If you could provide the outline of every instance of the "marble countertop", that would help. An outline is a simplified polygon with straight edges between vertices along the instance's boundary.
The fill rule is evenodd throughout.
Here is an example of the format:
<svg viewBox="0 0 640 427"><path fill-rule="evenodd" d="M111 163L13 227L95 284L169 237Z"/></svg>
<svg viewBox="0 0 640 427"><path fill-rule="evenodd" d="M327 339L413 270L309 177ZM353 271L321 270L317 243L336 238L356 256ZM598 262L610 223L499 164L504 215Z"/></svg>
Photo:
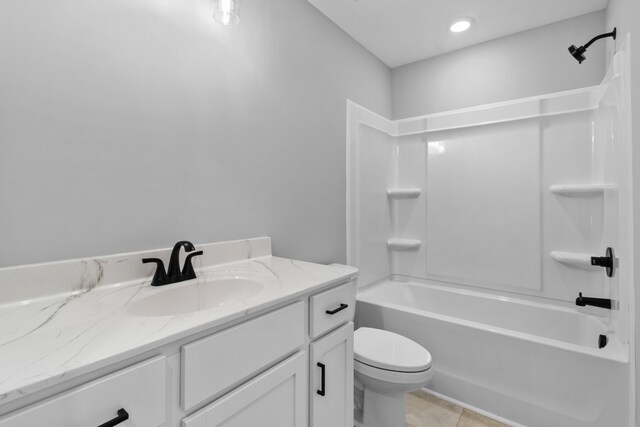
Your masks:
<svg viewBox="0 0 640 427"><path fill-rule="evenodd" d="M144 266L146 278L110 283L101 283L106 264L134 263L149 253L139 253L129 256L102 258L94 280L75 289L21 301L11 301L0 304L0 405L61 382L126 359L196 333L219 326L300 296L355 277L358 269L342 265L323 265L270 256L270 239L268 249L256 251L247 243L248 249L242 260L220 263L210 258L207 266L195 265L198 279L161 287L150 287L152 270ZM173 314L165 314L163 308L152 303L155 295L185 287L196 287L200 289L213 279L245 278L258 281L264 286L261 290L209 308L192 310L176 299ZM15 272L3 268L0 272L0 286L5 286L8 279L17 277ZM77 260L73 263L91 264L86 260ZM218 258L227 261L234 256L223 256ZM263 240L257 240L259 245L265 246ZM260 256L252 257L252 249ZM240 249L239 242L230 242ZM52 265L40 265L41 270Z"/></svg>

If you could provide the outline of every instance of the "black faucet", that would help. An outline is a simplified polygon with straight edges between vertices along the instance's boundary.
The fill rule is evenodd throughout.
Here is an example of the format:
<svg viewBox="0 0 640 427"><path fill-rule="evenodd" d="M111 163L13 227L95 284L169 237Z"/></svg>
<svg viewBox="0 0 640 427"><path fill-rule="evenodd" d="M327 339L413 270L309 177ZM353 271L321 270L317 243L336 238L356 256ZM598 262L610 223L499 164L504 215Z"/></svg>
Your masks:
<svg viewBox="0 0 640 427"><path fill-rule="evenodd" d="M583 297L580 291L579 296L576 300L576 305L584 307L585 306L593 306L607 309L611 309L612 305L611 299L598 298L588 297Z"/></svg>
<svg viewBox="0 0 640 427"><path fill-rule="evenodd" d="M188 241L180 241L175 244L171 254L168 269L165 273L163 261L157 258L146 258L141 261L144 263L156 263L157 265L155 273L151 283L152 286L160 286L197 278L192 263L193 257L202 255L203 251L191 252L195 249L194 245ZM179 256L181 247L184 247L186 252L190 252L186 258L181 271L179 264Z"/></svg>

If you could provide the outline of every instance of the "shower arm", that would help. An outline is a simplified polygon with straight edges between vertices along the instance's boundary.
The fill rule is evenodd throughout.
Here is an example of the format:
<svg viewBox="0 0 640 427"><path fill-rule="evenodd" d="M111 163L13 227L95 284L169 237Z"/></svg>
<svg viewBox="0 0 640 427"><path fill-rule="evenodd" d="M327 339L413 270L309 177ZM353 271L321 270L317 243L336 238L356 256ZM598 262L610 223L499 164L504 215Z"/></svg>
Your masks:
<svg viewBox="0 0 640 427"><path fill-rule="evenodd" d="M599 35L593 38L582 47L586 50L588 47L596 41L603 38L612 37L615 41L616 37L617 30L615 27L612 32Z"/></svg>

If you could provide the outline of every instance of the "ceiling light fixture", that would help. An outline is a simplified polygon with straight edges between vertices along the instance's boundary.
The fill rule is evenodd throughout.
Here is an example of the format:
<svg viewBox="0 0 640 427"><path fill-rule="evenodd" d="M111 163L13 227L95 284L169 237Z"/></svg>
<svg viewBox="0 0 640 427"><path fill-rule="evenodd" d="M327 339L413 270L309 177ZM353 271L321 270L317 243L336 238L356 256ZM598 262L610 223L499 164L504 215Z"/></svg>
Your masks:
<svg viewBox="0 0 640 427"><path fill-rule="evenodd" d="M237 25L239 22L239 0L214 0L214 11L213 16L216 21L226 26Z"/></svg>
<svg viewBox="0 0 640 427"><path fill-rule="evenodd" d="M451 24L449 28L451 32L458 33L466 31L473 25L474 21L474 19L469 17L464 17L466 18L462 18L458 19Z"/></svg>

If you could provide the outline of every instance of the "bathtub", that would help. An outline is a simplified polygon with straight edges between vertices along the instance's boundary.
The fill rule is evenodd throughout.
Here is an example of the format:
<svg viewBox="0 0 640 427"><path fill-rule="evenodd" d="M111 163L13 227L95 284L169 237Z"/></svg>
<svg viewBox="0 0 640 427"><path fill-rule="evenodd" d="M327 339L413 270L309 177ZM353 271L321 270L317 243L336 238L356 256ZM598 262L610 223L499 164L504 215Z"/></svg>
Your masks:
<svg viewBox="0 0 640 427"><path fill-rule="evenodd" d="M626 427L630 425L630 389L625 387L631 374L628 343L623 343L615 333L607 329L604 319L597 316L595 311L585 313L567 304L539 302L459 288L440 282L403 281L399 278L379 282L359 290L356 308L356 325L381 328L402 334L423 345L433 356L435 375L428 389L437 395L496 416L517 425L536 427ZM599 348L598 336L607 334L608 342L604 348Z"/></svg>

